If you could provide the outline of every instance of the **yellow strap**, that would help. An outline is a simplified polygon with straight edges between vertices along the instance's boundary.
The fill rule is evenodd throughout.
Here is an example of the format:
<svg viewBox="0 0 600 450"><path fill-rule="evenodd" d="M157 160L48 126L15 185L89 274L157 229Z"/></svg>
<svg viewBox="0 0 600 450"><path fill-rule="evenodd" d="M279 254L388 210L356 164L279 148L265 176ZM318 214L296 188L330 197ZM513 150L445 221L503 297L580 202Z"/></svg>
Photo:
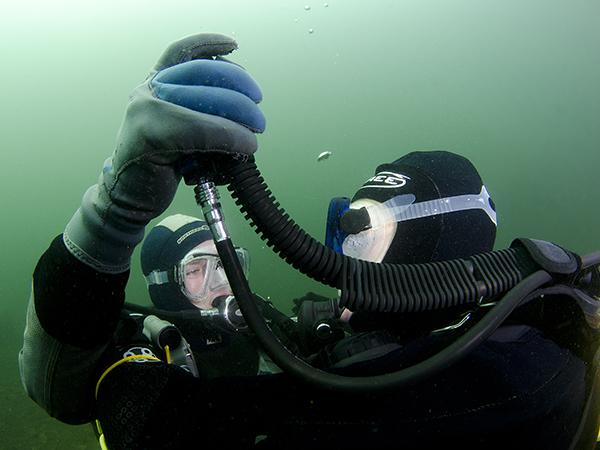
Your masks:
<svg viewBox="0 0 600 450"><path fill-rule="evenodd" d="M97 399L98 392L100 384L107 375L115 368L124 363L134 360L144 359L160 361L160 359L156 357L148 355L133 355L131 356L127 356L122 359L117 361L105 370L99 379L96 386L95 393L95 398Z"/></svg>
<svg viewBox="0 0 600 450"><path fill-rule="evenodd" d="M172 362L171 356L170 349L168 345L165 345L164 349L165 351L166 356L166 360L167 364L171 364Z"/></svg>
<svg viewBox="0 0 600 450"><path fill-rule="evenodd" d="M105 439L104 434L101 434L99 437L99 442L101 450L108 450Z"/></svg>
<svg viewBox="0 0 600 450"><path fill-rule="evenodd" d="M96 419L95 422L96 428L99 435L102 435L103 433L103 431L100 423L98 419Z"/></svg>
<svg viewBox="0 0 600 450"><path fill-rule="evenodd" d="M98 434L98 440L101 450L108 450L102 428L100 423L98 419L96 419L95 422L96 430Z"/></svg>

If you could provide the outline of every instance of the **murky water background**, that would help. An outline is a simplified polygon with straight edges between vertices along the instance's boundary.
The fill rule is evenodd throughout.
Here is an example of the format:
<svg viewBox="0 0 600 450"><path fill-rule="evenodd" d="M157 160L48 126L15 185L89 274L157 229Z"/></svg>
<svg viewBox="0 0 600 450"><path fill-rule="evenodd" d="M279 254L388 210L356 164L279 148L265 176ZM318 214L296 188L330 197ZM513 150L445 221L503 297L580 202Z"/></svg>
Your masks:
<svg viewBox="0 0 600 450"><path fill-rule="evenodd" d="M112 149L129 92L141 81L164 48L172 41L194 32L215 31L236 36L241 48L231 58L246 67L262 85L268 127L261 139L257 162L277 198L296 221L318 238L323 238L325 213L331 196L351 195L380 162L389 162L412 150L445 149L466 155L477 166L498 206L500 225L497 247L506 247L516 235L551 240L583 253L600 248L598 169L600 161L600 3L596 1L518 0L397 0L308 2L264 0L174 1L167 3L107 0L90 7L87 1L17 1L4 6L0 19L2 149L0 153L1 233L0 285L0 448L97 449L90 427L68 427L48 417L21 390L16 366L32 269L51 239L60 233ZM297 275L263 246L227 198L226 215L237 243L248 247L253 255L252 286L287 311L291 299L311 290L331 295L331 291ZM142 303L147 301L136 253L127 299ZM199 214L190 189L182 187L169 213ZM331 150L331 158L317 163L317 154Z"/></svg>

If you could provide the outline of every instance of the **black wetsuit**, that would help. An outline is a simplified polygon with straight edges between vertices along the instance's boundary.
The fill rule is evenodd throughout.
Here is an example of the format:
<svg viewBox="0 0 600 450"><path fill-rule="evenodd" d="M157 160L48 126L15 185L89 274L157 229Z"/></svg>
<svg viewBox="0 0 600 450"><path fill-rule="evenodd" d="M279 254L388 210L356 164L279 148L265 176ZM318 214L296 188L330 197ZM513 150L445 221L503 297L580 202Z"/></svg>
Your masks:
<svg viewBox="0 0 600 450"><path fill-rule="evenodd" d="M35 312L43 329L57 341L81 349L104 348L82 390L89 396L78 408L55 406L62 399L58 395L52 408L43 404L50 413L69 423L80 423L99 417L110 449L189 448L325 448L329 449L400 448L499 448L558 449L569 448L580 422L589 387L586 346L574 345L569 336L558 338L525 313L504 326L466 358L439 375L406 389L383 393L354 395L317 390L285 374L195 378L181 368L160 362L128 363L115 367L100 385L96 401L94 397L95 382L107 366L121 356L110 342L119 321L128 274L112 275L100 274L76 260L57 238L40 260L34 274ZM432 347L430 342L421 340L407 343L394 342L388 332L369 332L349 337L331 349L332 363L341 373L366 374L397 369L414 362L416 351ZM382 345L391 344L375 358L355 357L372 337L374 355ZM579 319L574 312L563 320L568 330ZM351 349L347 359L339 356L345 349ZM572 338L582 343L584 338L575 332ZM557 329L562 325L556 321L551 328ZM555 319L548 313L549 322Z"/></svg>

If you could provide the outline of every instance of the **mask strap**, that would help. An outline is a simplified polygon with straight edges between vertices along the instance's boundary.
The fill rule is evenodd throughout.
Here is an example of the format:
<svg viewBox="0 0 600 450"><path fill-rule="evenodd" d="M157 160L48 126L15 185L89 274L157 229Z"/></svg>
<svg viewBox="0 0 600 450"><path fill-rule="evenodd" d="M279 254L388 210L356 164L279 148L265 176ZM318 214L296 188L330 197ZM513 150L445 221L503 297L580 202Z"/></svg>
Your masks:
<svg viewBox="0 0 600 450"><path fill-rule="evenodd" d="M156 285L165 284L169 282L168 272L166 271L154 270L144 277L148 286L152 285Z"/></svg>
<svg viewBox="0 0 600 450"><path fill-rule="evenodd" d="M480 209L484 211L495 225L497 225L497 219L496 212L493 207L490 196L485 186L482 186L481 192L477 195L471 194L450 197L415 203L410 203L410 197L414 200L414 195L410 194L395 197L379 205L366 208L371 219L371 228L380 226L389 221L391 215L396 222L401 222L435 215L474 209Z"/></svg>

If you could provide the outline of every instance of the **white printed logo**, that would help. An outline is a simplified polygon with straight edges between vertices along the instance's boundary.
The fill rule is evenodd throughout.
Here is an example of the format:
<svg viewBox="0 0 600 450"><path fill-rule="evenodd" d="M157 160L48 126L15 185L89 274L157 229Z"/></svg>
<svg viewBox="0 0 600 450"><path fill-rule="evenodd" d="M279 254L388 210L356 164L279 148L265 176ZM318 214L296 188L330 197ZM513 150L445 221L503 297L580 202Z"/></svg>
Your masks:
<svg viewBox="0 0 600 450"><path fill-rule="evenodd" d="M410 178L408 176L387 171L383 171L378 173L374 176L368 179L364 185L360 189L373 187L380 188L397 188L405 186Z"/></svg>
<svg viewBox="0 0 600 450"><path fill-rule="evenodd" d="M157 359L156 355L152 351L151 349L144 347L132 347L122 354L124 358L132 356L148 356L150 359L141 358L132 360L134 362L147 362L152 361Z"/></svg>
<svg viewBox="0 0 600 450"><path fill-rule="evenodd" d="M178 246L180 244L191 235L197 232L202 231L208 231L209 229L208 225L203 225L201 226L193 229L187 232L178 239L177 238L177 242Z"/></svg>

